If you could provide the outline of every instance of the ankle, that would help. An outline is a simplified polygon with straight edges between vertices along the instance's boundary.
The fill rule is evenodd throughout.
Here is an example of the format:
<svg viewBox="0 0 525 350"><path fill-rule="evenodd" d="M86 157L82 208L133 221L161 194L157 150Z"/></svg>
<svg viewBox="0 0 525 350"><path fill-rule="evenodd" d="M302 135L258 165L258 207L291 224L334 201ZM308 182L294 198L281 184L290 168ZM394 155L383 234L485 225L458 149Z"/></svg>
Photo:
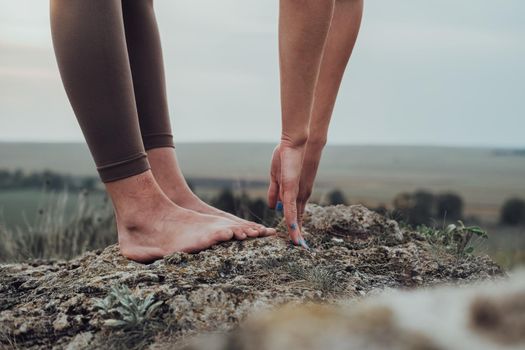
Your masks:
<svg viewBox="0 0 525 350"><path fill-rule="evenodd" d="M162 191L152 175L151 170L146 172L113 182L106 183L106 189L111 198L117 219L117 221L134 221L130 219L144 217L149 213L156 210L170 202L166 196Z"/></svg>
<svg viewBox="0 0 525 350"><path fill-rule="evenodd" d="M144 200L141 204L133 206L133 205L128 206L125 210L115 211L116 222L119 235L122 230L129 235L139 234L143 234L149 231L166 218L166 213L172 214L180 208L164 196L156 200Z"/></svg>
<svg viewBox="0 0 525 350"><path fill-rule="evenodd" d="M179 204L192 199L195 196L190 188L185 181L181 182L176 180L169 182L163 181L159 181L159 185L163 193L172 201Z"/></svg>
<svg viewBox="0 0 525 350"><path fill-rule="evenodd" d="M189 204L190 204L198 200L198 197L193 193L189 187L186 189L181 189L178 191L174 192L170 195L168 195L168 198L176 204L180 206L185 207Z"/></svg>
<svg viewBox="0 0 525 350"><path fill-rule="evenodd" d="M148 159L151 166L151 170L154 177L161 189L166 195L168 198L177 203L188 200L191 200L194 195L187 183L181 171L173 148L156 148L148 150Z"/></svg>

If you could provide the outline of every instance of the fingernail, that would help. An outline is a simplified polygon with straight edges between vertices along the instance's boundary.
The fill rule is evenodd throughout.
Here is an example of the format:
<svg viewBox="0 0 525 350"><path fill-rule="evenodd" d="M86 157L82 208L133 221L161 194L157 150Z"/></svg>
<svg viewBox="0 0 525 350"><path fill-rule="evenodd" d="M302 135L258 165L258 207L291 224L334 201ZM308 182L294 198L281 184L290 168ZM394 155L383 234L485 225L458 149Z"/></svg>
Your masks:
<svg viewBox="0 0 525 350"><path fill-rule="evenodd" d="M308 250L310 249L310 248L306 242L304 238L300 238L299 241L302 247Z"/></svg>
<svg viewBox="0 0 525 350"><path fill-rule="evenodd" d="M297 224L296 223L292 223L290 226L291 229L293 230L297 229Z"/></svg>
<svg viewBox="0 0 525 350"><path fill-rule="evenodd" d="M276 211L282 211L283 209L283 205L281 201L278 201L276 207Z"/></svg>

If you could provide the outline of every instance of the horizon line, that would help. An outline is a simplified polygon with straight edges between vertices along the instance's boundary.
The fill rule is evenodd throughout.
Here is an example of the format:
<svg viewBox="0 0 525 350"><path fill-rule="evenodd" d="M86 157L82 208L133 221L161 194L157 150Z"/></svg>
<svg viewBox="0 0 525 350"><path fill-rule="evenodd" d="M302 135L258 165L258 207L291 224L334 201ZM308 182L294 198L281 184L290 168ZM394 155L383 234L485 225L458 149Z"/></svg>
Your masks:
<svg viewBox="0 0 525 350"><path fill-rule="evenodd" d="M413 143L380 143L356 143L328 142L326 146L329 147L342 147L346 146L355 147L415 147L438 148L453 148L476 149L488 149L521 150L525 150L525 145L518 146L502 145L474 145L452 144ZM223 145L233 144L274 145L278 142L268 141L227 141L211 140L209 141L179 141L174 144L185 144L189 145L194 144L225 144ZM87 146L86 142L80 141L38 141L22 140L18 141L8 140L0 140L0 144L36 144L40 145L44 144L53 145L69 145L74 144Z"/></svg>

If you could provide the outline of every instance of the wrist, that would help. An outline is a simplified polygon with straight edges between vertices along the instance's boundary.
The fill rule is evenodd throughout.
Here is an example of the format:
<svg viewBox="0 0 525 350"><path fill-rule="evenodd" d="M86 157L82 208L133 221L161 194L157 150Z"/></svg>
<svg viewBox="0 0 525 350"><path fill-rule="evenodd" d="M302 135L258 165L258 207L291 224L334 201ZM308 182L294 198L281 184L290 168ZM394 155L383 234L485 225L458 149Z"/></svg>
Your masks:
<svg viewBox="0 0 525 350"><path fill-rule="evenodd" d="M282 134L280 142L281 145L285 147L294 148L304 148L306 145L308 141L308 132L303 132L305 133L297 133L293 135Z"/></svg>
<svg viewBox="0 0 525 350"><path fill-rule="evenodd" d="M307 146L310 150L317 151L321 152L324 148L326 145L327 141L326 137L322 137L310 136L307 141Z"/></svg>

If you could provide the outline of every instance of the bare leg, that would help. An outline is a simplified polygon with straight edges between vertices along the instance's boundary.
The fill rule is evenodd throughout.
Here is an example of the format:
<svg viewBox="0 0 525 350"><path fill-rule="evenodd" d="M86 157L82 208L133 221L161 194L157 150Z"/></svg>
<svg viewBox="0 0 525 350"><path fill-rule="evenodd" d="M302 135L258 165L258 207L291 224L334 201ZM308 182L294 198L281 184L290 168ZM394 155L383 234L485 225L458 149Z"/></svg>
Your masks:
<svg viewBox="0 0 525 350"><path fill-rule="evenodd" d="M121 4L121 0L51 0L51 22L53 42L62 79L69 98L115 209L120 247L125 256L138 261L151 261L176 251L192 252L205 249L221 241L229 240L235 235L239 238L246 238L241 226L230 220L202 214L179 207L167 198L156 182L150 170L142 142L133 90L131 72L127 55Z"/></svg>
<svg viewBox="0 0 525 350"><path fill-rule="evenodd" d="M133 82L142 136L153 174L164 193L175 203L185 208L206 214L218 216L232 220L246 227L245 233L252 238L262 234L270 234L275 233L275 229L267 229L261 225L247 221L213 207L200 200L190 189L178 164L174 148L166 94L164 67L160 38L152 0L122 0L126 38L133 78Z"/></svg>
<svg viewBox="0 0 525 350"><path fill-rule="evenodd" d="M316 88L310 124L310 132L306 148L300 187L304 193L299 193L298 207L300 227L302 223L302 215L316 176L322 151L326 143L328 130L330 121L343 75L357 39L362 17L363 5L363 0L336 0L333 17L325 46Z"/></svg>

